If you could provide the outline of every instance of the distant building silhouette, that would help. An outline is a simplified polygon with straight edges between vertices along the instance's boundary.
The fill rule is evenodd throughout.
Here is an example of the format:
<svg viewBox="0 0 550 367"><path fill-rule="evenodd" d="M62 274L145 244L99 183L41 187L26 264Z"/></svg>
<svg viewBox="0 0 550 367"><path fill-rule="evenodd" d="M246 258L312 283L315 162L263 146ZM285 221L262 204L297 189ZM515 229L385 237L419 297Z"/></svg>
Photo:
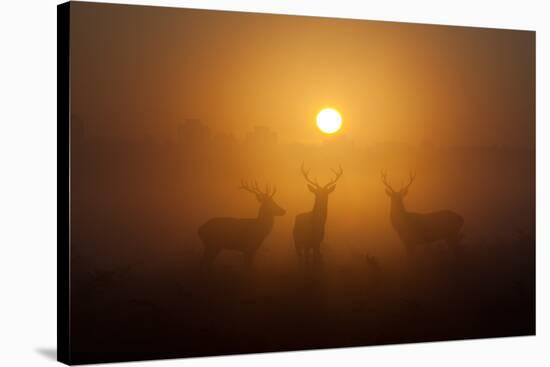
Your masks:
<svg viewBox="0 0 550 367"><path fill-rule="evenodd" d="M199 119L186 119L184 123L178 125L177 130L177 139L178 143L186 143L190 142L199 143L207 141L210 138L211 134L210 128Z"/></svg>
<svg viewBox="0 0 550 367"><path fill-rule="evenodd" d="M246 143L253 145L273 145L277 144L278 140L277 133L273 132L269 127L260 125L256 125L252 132L247 133L246 138Z"/></svg>

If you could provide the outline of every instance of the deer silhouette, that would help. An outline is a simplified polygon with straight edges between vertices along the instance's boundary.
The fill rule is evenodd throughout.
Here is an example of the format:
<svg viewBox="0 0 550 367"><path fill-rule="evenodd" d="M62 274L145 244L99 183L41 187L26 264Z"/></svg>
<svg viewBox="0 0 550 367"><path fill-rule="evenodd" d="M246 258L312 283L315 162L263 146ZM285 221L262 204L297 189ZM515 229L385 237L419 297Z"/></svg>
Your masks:
<svg viewBox="0 0 550 367"><path fill-rule="evenodd" d="M258 187L256 182L252 185L242 182L239 188L254 194L260 205L259 211L256 218L234 218L224 217L212 218L198 228L198 234L204 246L204 251L202 261L205 266L210 266L221 250L234 250L242 252L244 255L246 265L251 265L255 254L257 250L271 231L274 224L274 217L283 215L287 212L276 204L273 198L276 192L275 186L272 191L268 185L263 193Z"/></svg>
<svg viewBox="0 0 550 367"><path fill-rule="evenodd" d="M296 251L299 258L303 260L306 265L314 260L318 263L321 259L320 245L324 238L328 207L328 196L336 189L336 183L343 174L341 166L338 171L332 170L336 176L324 186L320 186L317 181L309 178L309 169L307 172L302 162L301 171L307 183L308 190L313 193L315 197L313 209L309 212L298 214L295 219L295 223L293 233Z"/></svg>
<svg viewBox="0 0 550 367"><path fill-rule="evenodd" d="M408 212L405 208L403 200L408 193L409 188L415 180L416 175L411 172L409 176L409 182L398 191L394 190L387 180L387 174L382 170L381 175L382 182L386 188L386 193L391 199L390 217L392 226L395 230L404 244L409 254L415 253L419 247L441 240L445 240L452 248L456 249L461 238L460 232L464 222L463 217L453 211L445 210L420 214L421 213Z"/></svg>

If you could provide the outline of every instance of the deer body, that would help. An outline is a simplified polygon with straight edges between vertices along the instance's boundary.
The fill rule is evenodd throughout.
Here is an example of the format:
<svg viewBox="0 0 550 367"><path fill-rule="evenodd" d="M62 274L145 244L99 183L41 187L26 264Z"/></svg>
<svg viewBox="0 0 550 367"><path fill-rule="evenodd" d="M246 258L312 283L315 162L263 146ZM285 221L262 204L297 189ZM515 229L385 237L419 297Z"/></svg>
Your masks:
<svg viewBox="0 0 550 367"><path fill-rule="evenodd" d="M398 234L400 238L408 247L412 247L442 240L446 240L447 242L452 244L460 238L460 231L463 225L463 218L459 215L451 211L446 210L422 214L403 211L403 212L394 213L392 209L390 214L392 225Z"/></svg>
<svg viewBox="0 0 550 367"><path fill-rule="evenodd" d="M321 203L316 197L313 209L311 212L302 213L297 215L295 219L295 224L293 234L297 253L300 257L305 253L312 251L317 254L320 253L320 245L324 238L325 232L325 226L327 214L328 197L325 203Z"/></svg>
<svg viewBox="0 0 550 367"><path fill-rule="evenodd" d="M285 214L285 210L278 206L273 200L274 191L269 195L269 188L266 193L261 193L257 188L251 189L247 186L241 187L256 194L258 200L261 204L257 218L238 218L222 217L212 218L198 228L198 234L204 246L203 263L210 266L221 250L235 250L244 253L246 263L250 265L257 250L272 230L275 216L281 216Z"/></svg>
<svg viewBox="0 0 550 367"><path fill-rule="evenodd" d="M312 259L320 260L321 256L320 245L324 238L325 232L325 225L327 217L328 207L328 195L334 191L336 182L343 173L342 168L339 172L333 171L337 177L324 186L320 186L317 182L309 179L308 174L302 164L302 172L308 184L308 188L315 196L314 205L312 211L304 213L298 214L295 219L295 223L293 231L295 246L298 257L308 262Z"/></svg>
<svg viewBox="0 0 550 367"><path fill-rule="evenodd" d="M403 202L403 198L407 195L409 187L414 180L414 176L411 175L409 184L399 191L394 191L392 187L386 181L386 175L382 173L382 178L383 182L386 186L386 193L391 198L390 216L391 224L406 247L409 252L413 252L421 246L432 243L437 241L444 240L451 246L456 247L461 237L460 232L464 222L463 217L453 211L445 210L428 213L420 213L408 212L405 208Z"/></svg>

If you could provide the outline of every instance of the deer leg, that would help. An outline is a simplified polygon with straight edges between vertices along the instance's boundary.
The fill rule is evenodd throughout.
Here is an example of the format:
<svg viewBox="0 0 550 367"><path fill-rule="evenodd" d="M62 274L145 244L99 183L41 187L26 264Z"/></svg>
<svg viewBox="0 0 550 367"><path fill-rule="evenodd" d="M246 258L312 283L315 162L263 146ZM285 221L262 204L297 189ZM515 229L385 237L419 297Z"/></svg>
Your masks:
<svg viewBox="0 0 550 367"><path fill-rule="evenodd" d="M299 243L295 242L295 247L298 260L298 265L301 267L303 267L305 263L306 259L305 258L305 250L303 245Z"/></svg>
<svg viewBox="0 0 550 367"><path fill-rule="evenodd" d="M410 260L413 256L413 251L411 245L410 245L406 243L405 244L405 251L407 255L407 256Z"/></svg>
<svg viewBox="0 0 550 367"><path fill-rule="evenodd" d="M248 251L244 253L245 268L249 268L252 266L255 255L255 251Z"/></svg>
<svg viewBox="0 0 550 367"><path fill-rule="evenodd" d="M296 242L295 243L295 247L296 253L299 258L302 258L304 254L303 246L300 244Z"/></svg>
<svg viewBox="0 0 550 367"><path fill-rule="evenodd" d="M206 267L210 267L219 253L220 249L216 247L212 246L205 246L205 249L201 260L201 264Z"/></svg>
<svg viewBox="0 0 550 367"><path fill-rule="evenodd" d="M453 255L457 255L459 254L462 247L460 243L462 236L459 234L456 235L448 238L446 240L448 248L455 254Z"/></svg>
<svg viewBox="0 0 550 367"><path fill-rule="evenodd" d="M309 246L303 246L303 263L306 267L307 266L309 265L310 257L310 250Z"/></svg>
<svg viewBox="0 0 550 367"><path fill-rule="evenodd" d="M420 257L418 246L419 245L414 245L409 243L405 245L406 252L409 262L414 263L418 261Z"/></svg>
<svg viewBox="0 0 550 367"><path fill-rule="evenodd" d="M320 244L316 244L313 249L313 257L315 265L320 265L322 262L322 255L320 249Z"/></svg>

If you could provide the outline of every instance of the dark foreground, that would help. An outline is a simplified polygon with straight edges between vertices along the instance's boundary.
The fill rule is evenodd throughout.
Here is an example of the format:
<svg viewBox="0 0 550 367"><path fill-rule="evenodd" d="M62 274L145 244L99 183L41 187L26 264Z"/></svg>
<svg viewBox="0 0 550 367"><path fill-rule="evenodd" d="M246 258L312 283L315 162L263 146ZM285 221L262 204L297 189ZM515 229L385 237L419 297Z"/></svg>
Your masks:
<svg viewBox="0 0 550 367"><path fill-rule="evenodd" d="M466 244L462 253L454 254L441 247L434 247L414 263L386 262L382 259L369 260L361 254L350 256L349 263L337 265L326 258L323 267L305 272L293 262L275 271L266 271L258 265L247 271L237 261L232 265L219 264L210 272L204 272L196 266L199 253L189 252L184 258L174 258L172 265L144 263L125 265L101 272L73 273L71 328L71 348L74 363L85 363L265 352L493 337L535 334L535 249L532 240L525 236L509 242Z"/></svg>

